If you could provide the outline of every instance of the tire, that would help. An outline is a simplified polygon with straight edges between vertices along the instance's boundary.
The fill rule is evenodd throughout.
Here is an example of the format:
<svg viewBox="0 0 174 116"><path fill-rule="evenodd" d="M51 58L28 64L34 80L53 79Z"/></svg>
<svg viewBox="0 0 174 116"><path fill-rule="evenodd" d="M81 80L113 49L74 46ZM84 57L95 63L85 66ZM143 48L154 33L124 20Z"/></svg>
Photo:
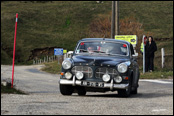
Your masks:
<svg viewBox="0 0 174 116"><path fill-rule="evenodd" d="M60 93L63 95L72 95L72 94L74 90L72 86L68 85L61 85L60 83Z"/></svg>
<svg viewBox="0 0 174 116"><path fill-rule="evenodd" d="M136 87L135 89L131 91L131 94L137 94L138 93L138 89Z"/></svg>
<svg viewBox="0 0 174 116"><path fill-rule="evenodd" d="M131 91L129 87L127 88L129 89L118 90L118 95L121 97L129 97L131 93Z"/></svg>
<svg viewBox="0 0 174 116"><path fill-rule="evenodd" d="M127 89L122 89L118 90L118 95L121 97L129 97L131 95L131 91L132 83L130 79L129 84L129 85Z"/></svg>
<svg viewBox="0 0 174 116"><path fill-rule="evenodd" d="M81 96L85 96L86 95L86 91L84 87L78 87L77 90L78 95Z"/></svg>

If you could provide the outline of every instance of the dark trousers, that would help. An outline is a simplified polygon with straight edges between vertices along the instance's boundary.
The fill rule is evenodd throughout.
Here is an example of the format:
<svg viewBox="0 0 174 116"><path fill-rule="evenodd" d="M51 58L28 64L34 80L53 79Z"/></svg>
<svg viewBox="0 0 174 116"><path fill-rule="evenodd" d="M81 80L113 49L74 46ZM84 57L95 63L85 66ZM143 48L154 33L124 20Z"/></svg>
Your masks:
<svg viewBox="0 0 174 116"><path fill-rule="evenodd" d="M154 71L154 57L146 57L145 64L146 64L145 67L145 72L148 72L150 70Z"/></svg>

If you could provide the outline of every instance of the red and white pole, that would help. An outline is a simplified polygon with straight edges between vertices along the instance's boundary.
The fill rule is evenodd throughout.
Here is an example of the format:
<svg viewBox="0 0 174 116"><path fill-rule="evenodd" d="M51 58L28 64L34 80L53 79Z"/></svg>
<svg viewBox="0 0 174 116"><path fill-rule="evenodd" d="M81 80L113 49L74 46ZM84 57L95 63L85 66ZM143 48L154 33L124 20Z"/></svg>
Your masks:
<svg viewBox="0 0 174 116"><path fill-rule="evenodd" d="M12 73L12 79L11 88L13 88L13 80L14 74L14 70L15 56L15 52L16 40L17 26L18 16L18 12L16 15L15 29L14 42L13 55L13 60Z"/></svg>

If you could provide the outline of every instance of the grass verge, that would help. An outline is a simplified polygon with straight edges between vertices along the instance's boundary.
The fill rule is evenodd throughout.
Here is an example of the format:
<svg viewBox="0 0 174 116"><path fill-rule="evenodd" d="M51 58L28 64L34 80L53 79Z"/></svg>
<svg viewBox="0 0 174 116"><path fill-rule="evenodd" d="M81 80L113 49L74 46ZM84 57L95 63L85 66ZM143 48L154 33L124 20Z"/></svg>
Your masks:
<svg viewBox="0 0 174 116"><path fill-rule="evenodd" d="M54 74L60 74L61 70L61 62L59 65L57 61L54 61L50 63L45 63L45 67L41 69L43 71Z"/></svg>
<svg viewBox="0 0 174 116"><path fill-rule="evenodd" d="M11 86L7 86L9 85L5 86L1 85L1 95L2 93L5 94L3 93L14 94L27 94L25 93L20 90L14 89L16 88L11 88Z"/></svg>
<svg viewBox="0 0 174 116"><path fill-rule="evenodd" d="M140 75L140 79L173 79L173 71L156 71L152 72L147 72L143 74L141 71Z"/></svg>

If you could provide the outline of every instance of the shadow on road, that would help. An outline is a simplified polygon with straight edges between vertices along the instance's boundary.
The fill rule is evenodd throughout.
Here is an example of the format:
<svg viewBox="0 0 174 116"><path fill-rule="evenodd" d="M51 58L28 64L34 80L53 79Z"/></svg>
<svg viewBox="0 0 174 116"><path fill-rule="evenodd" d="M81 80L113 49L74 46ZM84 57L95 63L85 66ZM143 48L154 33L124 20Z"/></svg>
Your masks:
<svg viewBox="0 0 174 116"><path fill-rule="evenodd" d="M146 99L153 98L162 97L173 96L173 93L139 93L135 95L131 94L131 96L127 98L130 98L128 99L133 98L141 98ZM121 97L117 94L99 94L91 95L93 94L89 95L83 96L74 95L72 96L83 97L101 97L106 98L104 97L109 98L123 98L125 97Z"/></svg>

